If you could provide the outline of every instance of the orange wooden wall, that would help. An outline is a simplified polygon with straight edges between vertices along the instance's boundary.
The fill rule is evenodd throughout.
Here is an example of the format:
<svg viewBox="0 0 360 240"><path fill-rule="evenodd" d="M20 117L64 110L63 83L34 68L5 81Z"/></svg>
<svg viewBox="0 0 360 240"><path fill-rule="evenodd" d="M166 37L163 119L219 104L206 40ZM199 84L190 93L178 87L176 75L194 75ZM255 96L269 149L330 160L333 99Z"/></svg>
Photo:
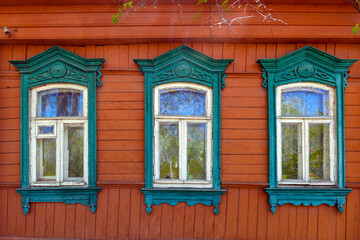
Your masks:
<svg viewBox="0 0 360 240"><path fill-rule="evenodd" d="M256 61L260 58L278 58L308 44L341 58L360 58L359 37L351 34L351 28L360 16L347 6L279 5L272 6L278 17L286 21L288 25L277 24L265 27L261 21L256 20L236 26L237 33L214 32L218 39L212 43L200 43L208 34L200 21L185 22L185 27L178 23L168 26L170 16L176 16L177 9L159 6L161 14L153 16L148 10L144 10L114 26L110 23L112 11L109 6L89 6L4 6L0 6L0 23L10 29L14 35L9 39L0 32L0 236L108 239L166 239L173 238L222 239L360 239L360 62L355 63L350 69L349 85L345 92L346 160L346 182L354 190L348 195L344 213L340 215L336 208L325 205L314 207L286 205L278 207L274 216L270 211L267 195L263 189L268 186L267 125L267 92L262 86L262 71ZM213 208L199 204L191 208L182 202L175 207L165 204L154 206L150 216L146 213L143 195L139 189L144 186L144 78L133 61L134 58L153 58L179 46L183 43L215 59L233 58L234 62L227 69L226 87L222 93L222 184L228 191L223 195L219 215L214 215ZM20 75L8 61L27 59L55 45L65 45L64 48L86 58L102 57L106 59L102 72L102 85L98 90L98 186L102 187L98 197L98 208L93 216L88 208L80 204L46 203L31 203L30 211L25 218L21 208L21 198L13 189L20 187ZM194 14L193 9L184 6L184 21Z"/></svg>

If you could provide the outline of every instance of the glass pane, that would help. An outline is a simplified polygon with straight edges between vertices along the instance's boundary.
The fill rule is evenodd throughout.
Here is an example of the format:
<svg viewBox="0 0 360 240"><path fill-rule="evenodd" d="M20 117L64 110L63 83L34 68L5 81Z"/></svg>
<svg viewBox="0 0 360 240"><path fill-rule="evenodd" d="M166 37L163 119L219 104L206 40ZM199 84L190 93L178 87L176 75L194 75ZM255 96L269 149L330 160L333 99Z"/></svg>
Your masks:
<svg viewBox="0 0 360 240"><path fill-rule="evenodd" d="M309 124L309 168L310 168L309 172L309 176L311 180L330 180L330 164L329 143L330 145L329 138L329 124Z"/></svg>
<svg viewBox="0 0 360 240"><path fill-rule="evenodd" d="M160 147L160 179L179 179L179 138L178 123L159 123L159 131L160 139L159 137Z"/></svg>
<svg viewBox="0 0 360 240"><path fill-rule="evenodd" d="M68 168L68 177L77 177L75 178L83 177L83 162L84 156L83 158L84 151L83 146L84 148L84 134L83 127L81 126L69 126L65 129L67 129L67 134L68 140L67 138Z"/></svg>
<svg viewBox="0 0 360 240"><path fill-rule="evenodd" d="M292 117L299 116L313 117L318 116L327 116L329 111L329 92L325 90L317 88L307 87L295 87L293 88L287 88L282 91L281 100L281 112L282 116L288 116Z"/></svg>
<svg viewBox="0 0 360 240"><path fill-rule="evenodd" d="M282 134L282 179L296 179L303 180L302 171L303 167L302 162L302 155L301 151L302 147L302 137L301 130L302 128L301 123L282 123L282 130L281 128Z"/></svg>
<svg viewBox="0 0 360 240"><path fill-rule="evenodd" d="M83 96L82 92L78 90L68 89L52 89L39 92L37 98L37 112L36 117L52 117L73 116L83 116Z"/></svg>
<svg viewBox="0 0 360 240"><path fill-rule="evenodd" d="M187 170L187 177L189 180L194 179L199 179L206 180L206 123L189 123L187 126L187 165L188 163Z"/></svg>
<svg viewBox="0 0 360 240"><path fill-rule="evenodd" d="M39 126L38 130L38 134L53 134L54 132L54 126Z"/></svg>
<svg viewBox="0 0 360 240"><path fill-rule="evenodd" d="M206 93L203 91L194 90L185 88L178 88L174 89L170 89L160 90L160 115L175 115L196 116L204 116L206 113Z"/></svg>
<svg viewBox="0 0 360 240"><path fill-rule="evenodd" d="M40 180L55 180L56 172L56 139L37 139L36 159L37 161L37 179Z"/></svg>

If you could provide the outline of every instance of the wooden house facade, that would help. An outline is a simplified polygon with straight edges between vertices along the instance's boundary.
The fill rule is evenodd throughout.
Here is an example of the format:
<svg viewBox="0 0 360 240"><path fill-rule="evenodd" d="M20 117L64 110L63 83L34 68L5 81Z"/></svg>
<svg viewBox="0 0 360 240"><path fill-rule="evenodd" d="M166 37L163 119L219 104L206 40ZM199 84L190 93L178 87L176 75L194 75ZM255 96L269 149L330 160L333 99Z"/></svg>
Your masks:
<svg viewBox="0 0 360 240"><path fill-rule="evenodd" d="M202 13L199 20L192 20L198 10L192 1L182 1L181 21L176 21L180 10L169 1L158 1L156 10L151 6L140 8L122 19L116 24L111 23L112 15L118 10L110 1L90 0L56 1L52 2L41 0L0 1L0 27L7 27L11 35L0 32L0 237L86 239L360 239L360 62L352 62L341 77L348 83L343 95L344 117L344 188L353 190L347 194L342 214L336 204L304 205L297 206L288 203L277 207L273 214L266 189L270 187L269 178L269 115L268 88L263 87L265 66L259 59L279 59L307 46L328 54L325 58L346 60L360 58L360 37L351 32L352 27L360 21L360 15L347 0L301 1L270 0L265 2L273 15L284 22L267 23L257 18L245 18L242 24L235 24L230 28L209 28ZM224 73L226 86L221 92L220 105L221 167L219 167L220 188L226 190L221 196L218 214L214 213L214 207L201 204L188 204L181 201L173 206L166 203L152 205L149 215L142 190L146 183L146 141L145 137L146 113L145 82L147 71L136 59L156 59L183 45L214 60L233 59L228 64ZM98 76L102 84L96 90L96 153L95 186L99 188L95 212L85 204L48 201L33 201L25 216L23 198L16 190L22 188L23 165L22 144L23 132L22 107L24 76L28 73L18 65L23 61L35 70L36 57L56 46L84 59L105 59L98 63L101 68L101 76L93 69L94 84ZM231 14L241 14L240 10L233 9Z"/></svg>

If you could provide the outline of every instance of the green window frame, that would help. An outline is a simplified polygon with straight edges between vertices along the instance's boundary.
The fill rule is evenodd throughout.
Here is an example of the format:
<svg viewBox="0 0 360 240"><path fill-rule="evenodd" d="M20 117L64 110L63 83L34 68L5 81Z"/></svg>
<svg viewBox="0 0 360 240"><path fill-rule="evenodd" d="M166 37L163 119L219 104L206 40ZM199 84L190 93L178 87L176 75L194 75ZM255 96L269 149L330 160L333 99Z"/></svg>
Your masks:
<svg viewBox="0 0 360 240"><path fill-rule="evenodd" d="M141 71L145 76L145 188L141 188L145 196L145 202L148 214L150 214L152 204L158 205L163 203L167 203L173 206L180 202L185 202L191 206L200 203L207 206L214 205L214 213L218 214L219 210L218 207L221 201L221 196L226 190L221 188L220 168L221 168L221 106L221 91L225 86L225 69L233 60L227 59L219 60L215 60L184 45L179 47L153 59L133 59L139 66ZM183 186L179 183L175 186L163 186L159 187L159 182L156 182L154 176L155 151L154 134L155 123L154 108L154 93L158 87L162 87L166 85L172 86L177 83L181 83L183 86L191 88L197 85L210 89L209 93L211 94L212 130L211 142L212 148L211 154L212 164L210 186L202 187L195 184L194 187L190 183L185 181ZM205 121L203 118L198 121Z"/></svg>
<svg viewBox="0 0 360 240"><path fill-rule="evenodd" d="M302 204L306 206L312 205L317 206L321 204L326 204L330 206L337 205L338 210L342 213L346 202L346 195L352 190L346 187L345 176L345 172L344 99L344 91L347 86L348 70L351 65L358 60L348 59L340 59L310 46L307 46L277 59L259 59L258 62L262 67L264 80L263 85L268 91L268 106L269 176L269 188L265 189L269 196L269 202L273 215L277 206L289 203L298 206ZM305 176L298 182L281 178L283 177L277 173L281 171L282 162L280 149L282 142L278 138L282 130L277 128L282 121L285 123L290 123L303 124L305 130L312 123L326 123L333 126L329 133L334 132L333 143L329 140L334 149L330 145L330 151L334 160L331 160L334 167L334 175L324 182L309 181L309 172L308 162L310 160L303 157L307 162L307 169L303 170ZM314 87L314 89L326 89L329 93L329 102L333 101L334 114L333 119L330 112L329 117L321 117L317 119L312 117L303 117L300 119L294 119L282 117L280 104L282 100L279 89L291 88L293 86ZM302 135L305 139L309 139L308 135L309 133L303 130ZM303 140L303 145L310 144ZM307 156L306 151L304 151L304 156ZM305 150L310 148L303 147Z"/></svg>
<svg viewBox="0 0 360 240"><path fill-rule="evenodd" d="M100 86L101 68L104 59L100 58L94 59L86 59L57 46L51 48L25 61L10 61L19 71L21 75L21 188L15 190L22 196L22 208L25 216L29 210L31 202L63 202L67 204L80 203L84 205L88 205L93 214L97 207L97 194L100 189L96 184L97 170L97 158L96 109L96 88ZM61 145L60 141L67 132L62 133L59 128L70 128L70 126L84 129L84 156L83 181L79 183L74 180L67 184L57 179L68 178L67 174L60 176L57 170L55 184L48 184L45 182L36 183L36 179L33 164L34 158L29 155L36 150L30 148L35 146L33 143L36 135L38 139L47 138L47 134L38 134L37 131L30 127L45 125L49 125L54 133L48 134L51 137L56 139L57 144ZM32 120L36 106L31 106L31 99L34 101L38 92L42 89L57 90L61 88L80 91L84 94L84 118L46 118L38 120ZM62 148L55 147L57 152ZM59 156L65 153L59 152Z"/></svg>

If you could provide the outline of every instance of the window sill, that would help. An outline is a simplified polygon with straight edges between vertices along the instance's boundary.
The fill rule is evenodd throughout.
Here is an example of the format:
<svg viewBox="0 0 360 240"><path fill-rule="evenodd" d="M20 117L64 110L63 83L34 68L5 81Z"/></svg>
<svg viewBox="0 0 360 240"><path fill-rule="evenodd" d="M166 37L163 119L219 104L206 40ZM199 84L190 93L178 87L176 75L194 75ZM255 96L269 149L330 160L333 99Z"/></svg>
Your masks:
<svg viewBox="0 0 360 240"><path fill-rule="evenodd" d="M224 189L211 189L179 188L142 188L141 190L145 196L145 203L147 207L146 211L150 214L152 205L158 205L164 203L174 206L180 202L184 202L191 206L201 203L207 206L214 205L214 212L218 215L219 211L218 207L221 201L221 195L227 191Z"/></svg>
<svg viewBox="0 0 360 240"><path fill-rule="evenodd" d="M351 192L352 189L346 188L341 188L343 189L333 187L333 188L320 187L293 188L289 188L280 187L276 188L267 188L265 189L269 196L269 201L271 206L271 210L274 215L277 205L283 205L289 203L297 206L301 205L308 206L310 205L317 206L321 204L326 204L333 207L336 203L338 209L341 214L344 210L343 207L346 201L346 195Z"/></svg>
<svg viewBox="0 0 360 240"><path fill-rule="evenodd" d="M97 207L97 194L101 188L97 187L82 187L76 186L78 187L38 187L15 189L22 197L22 208L25 214L26 215L30 208L30 202L62 202L68 204L80 203L86 206L89 205L91 211L94 213Z"/></svg>

